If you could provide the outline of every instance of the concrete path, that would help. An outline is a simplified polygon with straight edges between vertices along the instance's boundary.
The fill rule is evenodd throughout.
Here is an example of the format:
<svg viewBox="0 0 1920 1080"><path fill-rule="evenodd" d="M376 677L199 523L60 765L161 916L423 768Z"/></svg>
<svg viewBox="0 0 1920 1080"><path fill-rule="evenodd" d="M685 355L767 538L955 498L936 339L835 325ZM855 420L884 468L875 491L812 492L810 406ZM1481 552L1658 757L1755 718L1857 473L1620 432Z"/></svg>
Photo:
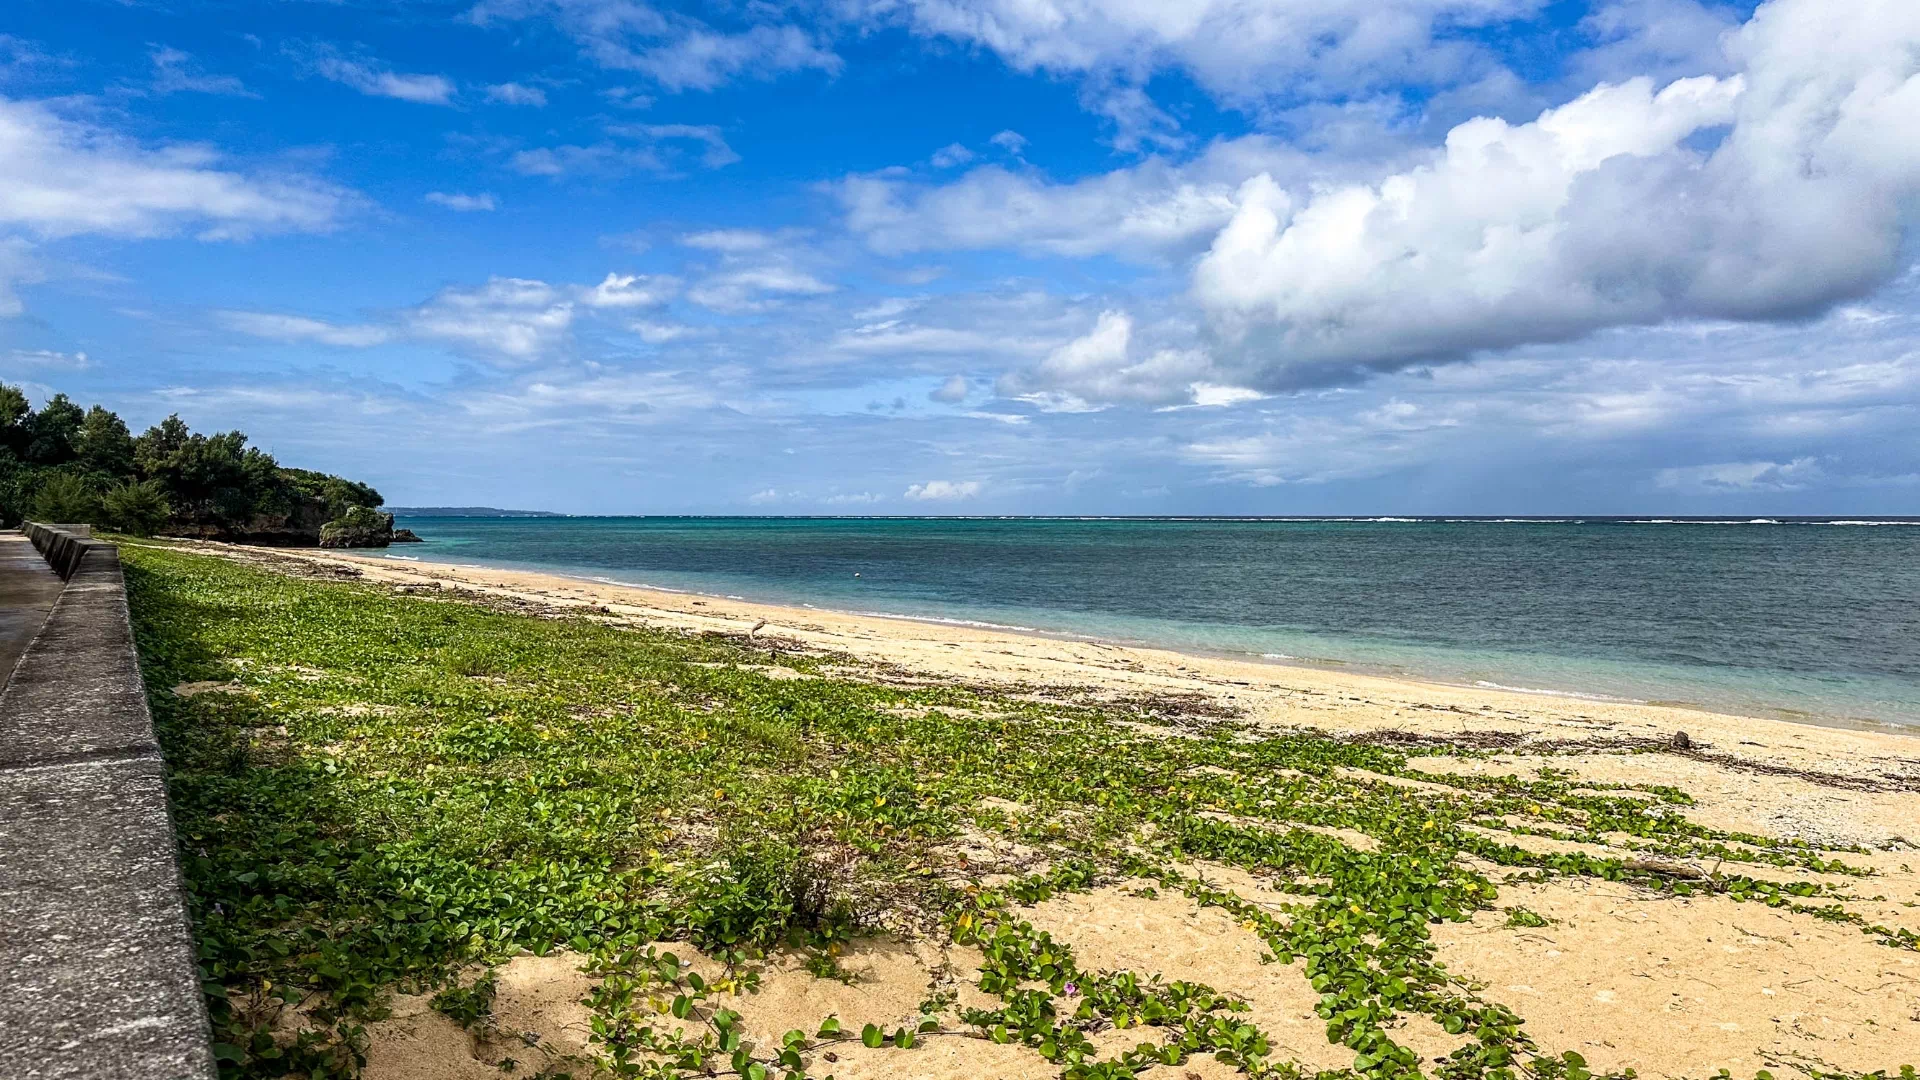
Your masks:
<svg viewBox="0 0 1920 1080"><path fill-rule="evenodd" d="M162 762L131 637L121 567L115 549L105 544L79 554L71 581L63 586L23 536L0 533L0 638L9 675L0 696L0 1080L214 1080L216 1072L177 863Z"/></svg>
<svg viewBox="0 0 1920 1080"><path fill-rule="evenodd" d="M0 535L0 687L10 677L20 656L44 623L64 584L23 534L3 531Z"/></svg>

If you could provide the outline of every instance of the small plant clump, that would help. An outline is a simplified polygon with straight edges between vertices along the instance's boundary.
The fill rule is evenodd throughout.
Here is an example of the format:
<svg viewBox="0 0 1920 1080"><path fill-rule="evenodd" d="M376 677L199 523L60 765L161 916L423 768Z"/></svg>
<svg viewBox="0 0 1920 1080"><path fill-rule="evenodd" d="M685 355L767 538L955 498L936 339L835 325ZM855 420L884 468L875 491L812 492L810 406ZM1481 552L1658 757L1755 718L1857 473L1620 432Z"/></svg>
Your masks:
<svg viewBox="0 0 1920 1080"><path fill-rule="evenodd" d="M1593 1074L1577 1052L1536 1043L1517 1014L1439 966L1430 927L1496 908L1503 884L1565 876L1629 882L1656 895L1710 894L1842 920L1892 949L1919 945L1911 931L1868 924L1841 904L1864 871L1796 842L1708 829L1685 818L1675 789L1603 789L1554 772L1539 779L1416 773L1409 756L1440 750L1255 729L1229 716L1183 711L1170 738L1126 709L979 688L869 681L801 653L757 650L751 642L503 613L453 599L399 595L370 584L300 579L153 544L122 548L138 645L167 759L183 865L223 1078L355 1076L390 991L435 992L433 1007L468 1028L488 1026L496 987L490 974L460 986L459 972L566 947L591 958L594 1060L577 1076L824 1078L845 1046L912 1050L937 1040L974 1039L1024 1048L1068 1080L1139 1078L1205 1054L1248 1076L1295 1078L1317 1071L1284 1057L1231 994L1153 972L1092 970L1024 914L1049 897L1124 882L1135 896L1177 896L1226 913L1265 944L1269 978L1305 980L1318 994L1326 1039L1352 1056L1342 1077L1583 1080ZM749 1036L730 1003L753 992L770 951L797 948L816 977L850 978L838 959L858 934L927 934L978 950L979 968L961 974L993 1003L964 1009L936 994L915 1024L882 1027L834 1017L774 1040ZM971 829L1043 854L1043 865L988 887L953 846ZM1394 1036L1407 1017L1424 1017L1459 1039L1449 1058L1426 1066ZM1191 873L1196 860L1246 870L1287 898L1260 904ZM1513 839L1631 842L1634 857L1528 850ZM708 977L656 943L683 940L723 969ZM1816 879L1740 873L1758 864L1831 876ZM1509 906L1508 927L1545 927L1544 915ZM163 688L192 683L234 688L177 697ZM1333 832L1363 833L1375 850L1361 850ZM1121 1050L1102 1037L1113 1030L1138 1035ZM770 678L769 664L812 678Z"/></svg>

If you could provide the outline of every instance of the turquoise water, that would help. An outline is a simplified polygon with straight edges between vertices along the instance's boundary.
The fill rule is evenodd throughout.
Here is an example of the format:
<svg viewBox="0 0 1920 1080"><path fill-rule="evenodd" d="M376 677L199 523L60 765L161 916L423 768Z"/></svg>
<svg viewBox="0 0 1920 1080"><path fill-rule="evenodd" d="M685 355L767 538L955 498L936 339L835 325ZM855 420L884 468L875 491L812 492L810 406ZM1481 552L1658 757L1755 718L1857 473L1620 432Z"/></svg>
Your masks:
<svg viewBox="0 0 1920 1080"><path fill-rule="evenodd" d="M1331 520L592 518L501 519L416 517L400 521L430 542L395 556L559 572L593 579L851 611L960 622L1555 693L1683 704L1723 711L1920 725L1920 519L1746 521L1335 519Z"/></svg>

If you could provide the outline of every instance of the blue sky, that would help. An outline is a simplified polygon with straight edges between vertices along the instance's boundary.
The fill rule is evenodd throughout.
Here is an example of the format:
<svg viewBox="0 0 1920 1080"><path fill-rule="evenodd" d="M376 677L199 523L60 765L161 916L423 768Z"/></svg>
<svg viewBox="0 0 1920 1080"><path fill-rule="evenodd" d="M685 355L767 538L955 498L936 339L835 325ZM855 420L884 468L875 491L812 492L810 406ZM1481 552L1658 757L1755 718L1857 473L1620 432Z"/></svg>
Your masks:
<svg viewBox="0 0 1920 1080"><path fill-rule="evenodd" d="M829 0L675 5L634 0L14 0L0 18L0 379L113 406L138 427L176 411L198 429L240 428L288 462L369 479L396 504L474 503L604 513L1920 513L1920 271L1911 229L1920 206L1920 7L1907 0L1594 0Z"/></svg>

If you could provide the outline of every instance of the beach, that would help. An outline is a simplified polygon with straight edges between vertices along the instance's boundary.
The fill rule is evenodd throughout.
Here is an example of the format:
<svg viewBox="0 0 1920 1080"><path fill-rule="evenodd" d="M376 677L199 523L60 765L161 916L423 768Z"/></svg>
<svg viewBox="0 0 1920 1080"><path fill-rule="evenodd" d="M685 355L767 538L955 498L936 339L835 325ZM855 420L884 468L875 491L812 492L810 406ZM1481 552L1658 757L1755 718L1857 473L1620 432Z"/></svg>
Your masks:
<svg viewBox="0 0 1920 1080"><path fill-rule="evenodd" d="M1299 733L1410 752L1404 771L1335 770L1378 797L1456 809L1496 797L1503 776L1552 792L1570 808L1595 795L1670 802L1669 811L1718 838L1678 856L1578 810L1573 828L1554 806L1524 806L1462 825L1528 856L1585 859L1583 872L1512 873L1478 855L1461 858L1500 884L1497 905L1433 926L1434 960L1463 991L1515 1010L1539 1047L1576 1053L1597 1073L1635 1069L1640 1076L1691 1077L1803 1066L1857 1076L1920 1061L1920 873L1920 741L1896 729L1863 730L1642 704L1405 681L1339 671L1219 658L954 624L823 611L379 554L273 550L196 543L190 549L305 577L378 585L398 595L527 615L713 638L767 657L742 668L776 679L845 678L898 687L976 687L1012 700L1142 711L1155 738L1198 739L1212 720L1230 719L1260 737ZM1258 915L1291 910L1273 877L1198 857L1182 864L1202 887L1231 891L1236 916L1138 880L1107 880L1021 908L1021 917L1073 947L1083 967L1203 981L1246 1003L1281 1057L1326 1070L1353 1066L1355 1049L1327 1043L1319 996L1300 979L1263 963ZM507 1032L520 1032L556 1057L590 1055L585 961L567 953L512 959L499 968L494 1034L477 1037L427 1006L427 996L396 998L392 1017L374 1025L366 1075L374 1080L460 1080L498 1074ZM962 946L910 935L862 940L847 953L852 980L821 980L778 958L738 1007L762 1039L817 1023L819 1013L910 1019L931 988L964 986L976 955ZM1060 1068L987 1041L950 1040L924 1052L856 1046L833 1056L837 1077L1045 1077ZM994 882L1050 865L1043 851L1004 837L974 831L953 864ZM1383 1029L1429 1068L1468 1044L1417 1014ZM1808 883L1819 899L1752 901L1727 874L1757 882ZM1322 828L1349 853L1379 850L1380 839L1349 828ZM1214 1060L1192 1057L1185 1076L1229 1075ZM674 948L698 968L721 966L683 943ZM1109 1049L1136 1033L1108 1030Z"/></svg>
<svg viewBox="0 0 1920 1080"><path fill-rule="evenodd" d="M763 621L758 636L890 665L923 677L985 682L1069 693L1092 690L1111 695L1193 695L1259 723L1359 733L1399 731L1459 741L1463 749L1510 735L1537 742L1668 740L1679 730L1716 755L1782 770L1806 770L1878 783L1899 776L1920 786L1920 735L1890 725L1874 730L1811 717L1804 723L1647 704L1412 681L1280 663L1230 659L920 619L864 615L614 584L549 573L491 568L377 554L250 549L253 556L353 567L371 580L412 588L444 588L694 633L744 634ZM1698 758L1655 755L1644 764L1647 778L1697 776ZM1889 835L1920 835L1920 804L1902 821L1889 799ZM1869 831L1834 834L1852 843L1886 839Z"/></svg>

